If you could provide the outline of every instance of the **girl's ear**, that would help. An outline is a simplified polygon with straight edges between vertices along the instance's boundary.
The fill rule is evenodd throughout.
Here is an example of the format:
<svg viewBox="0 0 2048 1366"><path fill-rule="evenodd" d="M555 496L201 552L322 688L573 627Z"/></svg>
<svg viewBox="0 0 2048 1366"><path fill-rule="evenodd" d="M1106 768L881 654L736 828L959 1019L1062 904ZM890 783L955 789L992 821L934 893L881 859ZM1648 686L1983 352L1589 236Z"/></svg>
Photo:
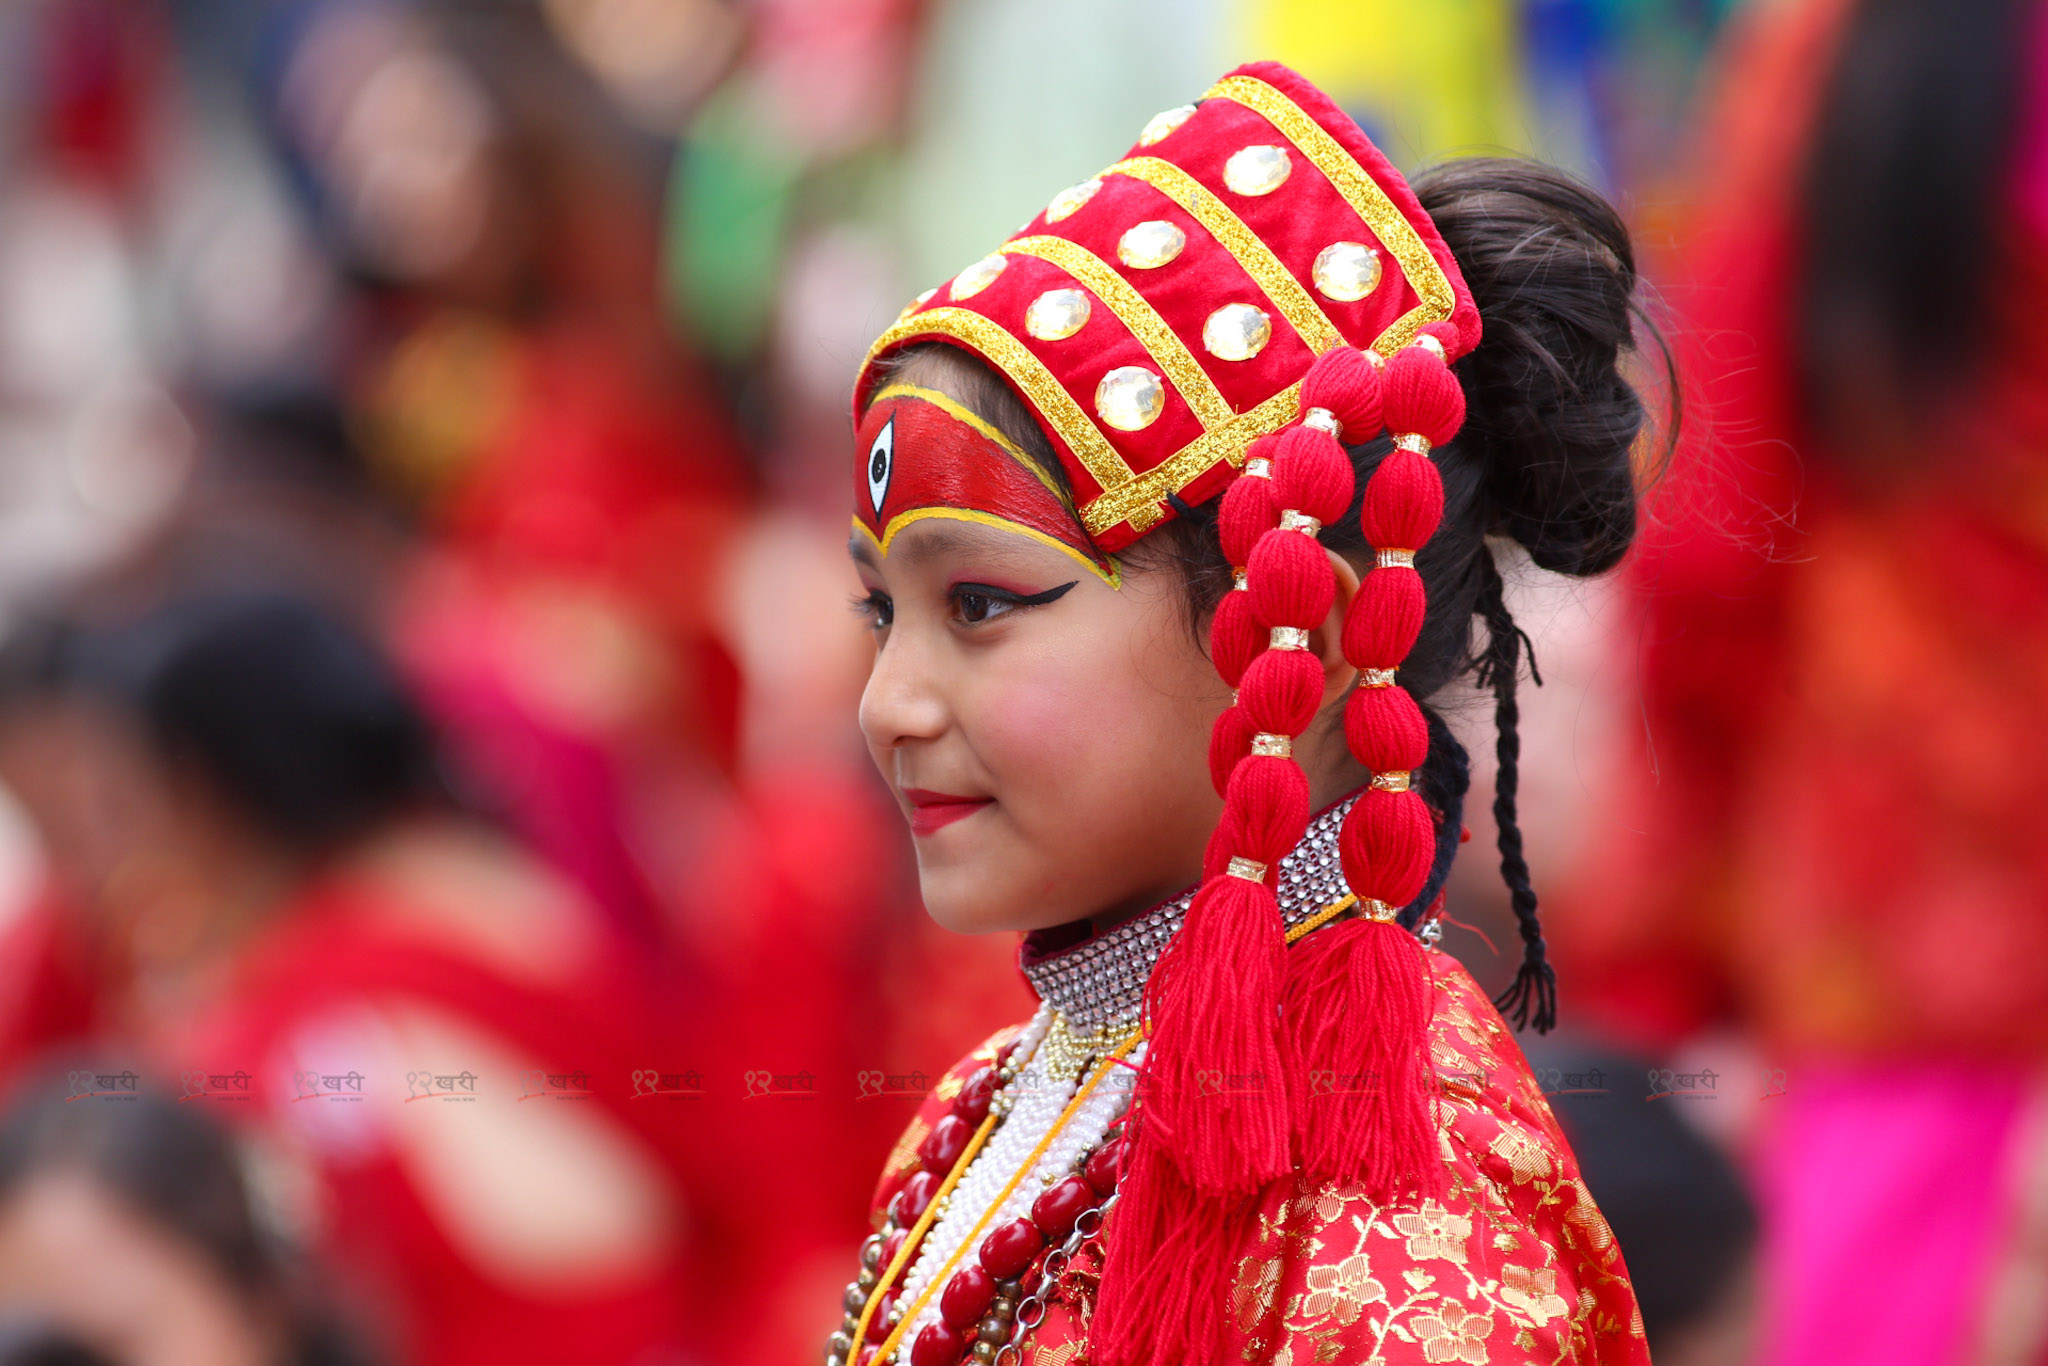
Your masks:
<svg viewBox="0 0 2048 1366"><path fill-rule="evenodd" d="M1358 678L1358 670L1347 661L1342 650L1343 625L1350 607L1360 588L1360 577L1349 561L1334 550L1326 549L1335 580L1336 592L1332 608L1325 621L1311 632L1309 648L1316 653L1323 667L1324 680L1321 708L1342 701Z"/></svg>

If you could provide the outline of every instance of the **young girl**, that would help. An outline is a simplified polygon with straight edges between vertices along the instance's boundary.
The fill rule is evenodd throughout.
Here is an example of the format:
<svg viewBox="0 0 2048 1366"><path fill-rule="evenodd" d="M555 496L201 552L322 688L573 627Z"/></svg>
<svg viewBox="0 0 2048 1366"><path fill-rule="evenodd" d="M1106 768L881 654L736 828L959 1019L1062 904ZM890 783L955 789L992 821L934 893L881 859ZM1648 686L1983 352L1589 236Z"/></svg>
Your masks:
<svg viewBox="0 0 2048 1366"><path fill-rule="evenodd" d="M857 383L854 556L878 647L860 722L912 826L926 907L960 932L1025 931L1020 964L1044 1004L946 1074L890 1159L828 1362L1019 1363L1646 1361L1641 1323L1619 1250L1502 1019L1459 964L1434 948L1440 889L1460 839L1466 758L1426 701L1472 671L1499 701L1503 865L1521 921L1526 958L1504 1005L1547 1029L1554 996L1514 820L1518 643L1488 536L1516 541L1544 568L1587 575L1612 567L1635 530L1631 452L1644 412L1616 362L1630 342L1634 266L1625 229L1605 202L1556 173L1515 161L1460 161L1408 186L1330 100L1285 68L1257 63L1147 125L1127 159L1060 194L1018 236L911 305L870 351Z"/></svg>

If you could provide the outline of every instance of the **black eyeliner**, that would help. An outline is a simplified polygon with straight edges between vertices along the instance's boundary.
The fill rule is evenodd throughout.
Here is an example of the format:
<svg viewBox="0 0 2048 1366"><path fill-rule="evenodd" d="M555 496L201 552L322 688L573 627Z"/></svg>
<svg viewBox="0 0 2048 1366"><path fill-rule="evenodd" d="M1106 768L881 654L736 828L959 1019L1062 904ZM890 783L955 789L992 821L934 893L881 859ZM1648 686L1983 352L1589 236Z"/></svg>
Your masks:
<svg viewBox="0 0 2048 1366"><path fill-rule="evenodd" d="M1032 606L1048 604L1060 598L1077 585L1078 581L1070 581L1062 585L1027 596L990 585L963 581L954 585L952 592L970 591L1018 606Z"/></svg>

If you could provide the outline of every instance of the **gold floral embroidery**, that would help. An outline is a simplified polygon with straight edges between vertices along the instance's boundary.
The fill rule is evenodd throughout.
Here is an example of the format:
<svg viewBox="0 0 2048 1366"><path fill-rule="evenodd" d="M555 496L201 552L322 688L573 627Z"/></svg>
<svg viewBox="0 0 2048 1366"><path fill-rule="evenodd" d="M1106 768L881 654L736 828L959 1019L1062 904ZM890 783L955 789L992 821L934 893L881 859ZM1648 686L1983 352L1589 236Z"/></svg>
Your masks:
<svg viewBox="0 0 2048 1366"><path fill-rule="evenodd" d="M1446 1302L1431 1312L1417 1315L1413 1321L1414 1331L1423 1348L1425 1361L1436 1363L1462 1362L1481 1366L1489 1360L1485 1342L1493 1327L1492 1315L1471 1312L1454 1303Z"/></svg>
<svg viewBox="0 0 2048 1366"><path fill-rule="evenodd" d="M1570 1306L1556 1291L1556 1269L1550 1267L1531 1269L1510 1264L1503 1268L1501 1298L1506 1303L1524 1312L1538 1327L1546 1325L1551 1318L1566 1315Z"/></svg>
<svg viewBox="0 0 2048 1366"><path fill-rule="evenodd" d="M1366 1199L1364 1188L1356 1184L1325 1183L1315 1191L1311 1198L1313 1216L1321 1222L1328 1223L1340 1218L1350 1201Z"/></svg>
<svg viewBox="0 0 2048 1366"><path fill-rule="evenodd" d="M1574 1178L1569 1186L1575 1198L1571 1208L1563 1215L1568 1234L1596 1252L1605 1252L1614 1242L1610 1226L1598 1209L1582 1179Z"/></svg>
<svg viewBox="0 0 2048 1366"><path fill-rule="evenodd" d="M1507 1127L1489 1143L1489 1150L1508 1164L1514 1184L1519 1185L1552 1176L1552 1163L1544 1148L1520 1128Z"/></svg>
<svg viewBox="0 0 2048 1366"><path fill-rule="evenodd" d="M1280 1261L1276 1258L1259 1261L1251 1256L1241 1261L1232 1295L1233 1308L1241 1330L1248 1332L1264 1317L1271 1312L1276 1302L1281 1276Z"/></svg>
<svg viewBox="0 0 2048 1366"><path fill-rule="evenodd" d="M1310 1268L1305 1279L1309 1292L1301 1312L1312 1317L1333 1315L1340 1324L1347 1326L1354 1323L1367 1305L1386 1302L1385 1287L1369 1274L1369 1259L1363 1254L1356 1254L1333 1266L1324 1265Z"/></svg>
<svg viewBox="0 0 2048 1366"><path fill-rule="evenodd" d="M1421 1260L1442 1258L1464 1266L1467 1260L1465 1243L1472 1233L1472 1219L1450 1211L1434 1199L1427 1199L1418 1210L1396 1212L1393 1216L1394 1227L1406 1238L1406 1252L1409 1257Z"/></svg>

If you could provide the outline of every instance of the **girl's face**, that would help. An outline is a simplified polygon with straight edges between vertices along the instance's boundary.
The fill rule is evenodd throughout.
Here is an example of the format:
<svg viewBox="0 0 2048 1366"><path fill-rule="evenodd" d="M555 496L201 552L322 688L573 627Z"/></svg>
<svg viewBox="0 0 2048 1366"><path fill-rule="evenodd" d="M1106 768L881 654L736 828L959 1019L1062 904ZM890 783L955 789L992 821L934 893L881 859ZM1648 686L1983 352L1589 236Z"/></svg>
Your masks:
<svg viewBox="0 0 2048 1366"><path fill-rule="evenodd" d="M964 933L1037 929L1089 917L1112 921L1176 894L1198 879L1205 842L1222 811L1206 766L1207 739L1216 717L1230 704L1229 691L1189 630L1176 574L1126 567L1116 588L1072 556L1029 535L985 522L930 518L901 525L882 554L873 538L857 532L851 547L865 593L858 605L876 635L877 651L859 714L872 755L910 821L926 909L942 925ZM898 447L899 463L916 456Z"/></svg>

